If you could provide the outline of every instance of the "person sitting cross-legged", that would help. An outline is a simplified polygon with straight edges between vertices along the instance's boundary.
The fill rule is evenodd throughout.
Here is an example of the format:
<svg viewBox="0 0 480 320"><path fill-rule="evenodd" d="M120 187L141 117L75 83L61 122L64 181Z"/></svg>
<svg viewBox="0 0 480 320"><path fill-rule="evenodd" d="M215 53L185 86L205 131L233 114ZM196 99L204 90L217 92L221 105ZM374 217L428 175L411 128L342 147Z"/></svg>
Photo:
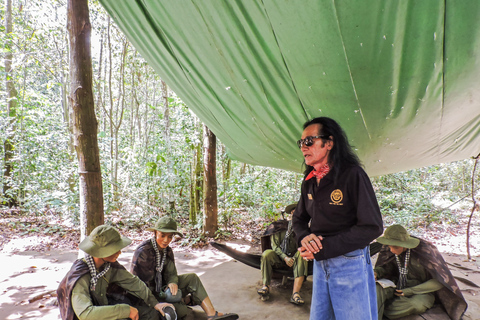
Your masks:
<svg viewBox="0 0 480 320"><path fill-rule="evenodd" d="M409 235L405 228L400 225L392 225L386 229L383 236L376 241L384 245L378 256L374 272L377 282L376 286L377 294L378 320L382 320L383 315L389 319L395 319L411 315L421 314L433 307L437 296L451 319L459 320L466 309L467 305L455 280L443 258L434 245L424 240ZM387 279L392 281L389 286L388 282L381 279Z"/></svg>
<svg viewBox="0 0 480 320"><path fill-rule="evenodd" d="M142 242L135 251L132 262L132 273L140 278L160 301L172 302L180 319L193 319L193 311L187 306L200 305L207 315L207 320L233 320L238 319L238 315L233 313L222 314L216 311L199 277L193 273L178 275L175 263L173 251L169 245L175 234L183 238L183 234L177 230L177 224L175 220L169 217L165 216L158 220L153 228L147 228L148 231L153 231L153 237Z"/></svg>
<svg viewBox="0 0 480 320"><path fill-rule="evenodd" d="M117 260L123 248L130 244L132 240L121 236L116 228L106 225L97 226L78 246L86 253L85 258L76 260L70 270L61 282L57 291L60 312L63 320L113 320L122 319L143 320L176 319L175 311L172 305L168 303L159 303L144 283L125 269ZM123 289L127 293L138 299L134 304L123 298L121 302L115 299L113 287Z"/></svg>
<svg viewBox="0 0 480 320"><path fill-rule="evenodd" d="M297 244L295 238L295 234L292 229L292 220L288 221L288 225L285 220L272 223L267 229L264 236L269 236L272 249L268 249L263 251L261 259L261 268L263 287L257 291L262 297L267 297L270 292L270 285L273 272L273 268L289 268L293 269L294 278L293 291L290 302L297 305L303 305L304 301L300 295L300 290L305 279L308 274L308 262L301 257L300 253L297 249ZM294 212L296 204L291 204L285 208L285 213L290 214Z"/></svg>

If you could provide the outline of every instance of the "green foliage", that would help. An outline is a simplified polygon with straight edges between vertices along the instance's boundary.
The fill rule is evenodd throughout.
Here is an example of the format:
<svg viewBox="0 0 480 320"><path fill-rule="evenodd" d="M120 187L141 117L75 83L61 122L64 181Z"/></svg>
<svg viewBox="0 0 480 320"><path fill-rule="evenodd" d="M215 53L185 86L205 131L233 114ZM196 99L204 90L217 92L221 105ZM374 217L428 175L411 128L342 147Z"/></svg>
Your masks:
<svg viewBox="0 0 480 320"><path fill-rule="evenodd" d="M188 219L190 195L195 147L203 145L199 120L172 91L162 92L162 80L154 69L127 43L124 57L125 37L114 23L108 26L108 16L96 0L91 3L93 83L98 129L98 139L104 192L106 220L134 228L150 222L160 214L169 212L182 219ZM15 160L10 192L16 195L24 210L38 213L51 209L77 224L79 203L77 163L67 106L69 92L68 47L66 24L66 3L58 1L33 1L24 2L22 11L14 10L14 31L11 35L14 71L12 75L18 95L15 127L11 126L6 111L4 84L0 85L0 138L4 141L11 129L14 133ZM472 162L467 160L378 177L372 179L386 224L396 222L410 226L425 225L440 221L450 224L454 222L449 205L469 194ZM298 200L302 175L281 170L245 165L236 161L228 161L227 149L218 141L217 166L219 224L222 228L216 236L228 236L230 228L240 221L262 219L278 219L281 211L285 206ZM186 243L197 244L207 241L200 235L202 220L200 216L190 235L181 240ZM164 100L166 94L170 111L165 113ZM0 38L5 41L3 23L0 27ZM46 232L62 232L49 225ZM2 164L4 155L3 142L0 146ZM30 232L29 226L19 226L26 232ZM0 16L4 15L4 7L0 4ZM0 65L0 74L4 76L4 68Z"/></svg>
<svg viewBox="0 0 480 320"><path fill-rule="evenodd" d="M299 174L286 171L262 167L257 167L249 166L244 175L240 174L242 164L232 160L232 180L227 189L225 182L219 184L219 189L222 193L219 197L219 210L224 213L222 217L229 220L236 216L237 212L245 210L254 217L265 217L274 218L278 216L280 211L288 204L298 201L301 177Z"/></svg>
<svg viewBox="0 0 480 320"><path fill-rule="evenodd" d="M428 226L433 222L450 224L457 223L450 206L470 193L471 170L474 163L470 159L453 163L436 165L398 173L381 176L372 179L382 213L387 224L398 223L411 227Z"/></svg>
<svg viewBox="0 0 480 320"><path fill-rule="evenodd" d="M57 224L53 225L43 222L33 221L28 222L9 222L8 225L11 229L16 229L14 230L20 231L20 235L26 235L39 233L51 235L53 234L64 235L66 231L62 226Z"/></svg>

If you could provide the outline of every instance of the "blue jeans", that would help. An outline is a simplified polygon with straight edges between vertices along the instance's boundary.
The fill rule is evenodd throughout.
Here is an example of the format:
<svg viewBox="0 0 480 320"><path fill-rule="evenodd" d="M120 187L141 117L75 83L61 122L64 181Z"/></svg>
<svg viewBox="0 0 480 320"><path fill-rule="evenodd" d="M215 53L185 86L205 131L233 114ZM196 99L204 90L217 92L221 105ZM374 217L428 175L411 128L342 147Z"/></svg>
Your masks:
<svg viewBox="0 0 480 320"><path fill-rule="evenodd" d="M313 282L313 288L311 305L310 320L377 320L376 286L369 251L369 245L363 249L355 250L344 255L329 259L320 261L314 261Z"/></svg>

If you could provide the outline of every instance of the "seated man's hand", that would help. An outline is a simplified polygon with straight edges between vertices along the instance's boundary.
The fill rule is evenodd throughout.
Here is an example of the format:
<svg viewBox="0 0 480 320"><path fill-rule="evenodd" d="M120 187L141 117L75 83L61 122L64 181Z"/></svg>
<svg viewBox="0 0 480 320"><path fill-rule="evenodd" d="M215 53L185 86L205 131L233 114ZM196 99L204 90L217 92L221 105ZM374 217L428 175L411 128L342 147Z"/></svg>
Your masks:
<svg viewBox="0 0 480 320"><path fill-rule="evenodd" d="M285 257L284 260L288 267L292 267L294 264L294 259L289 257Z"/></svg>
<svg viewBox="0 0 480 320"><path fill-rule="evenodd" d="M130 311L129 318L133 320L139 320L139 316L138 311L137 309L131 306L130 307Z"/></svg>
<svg viewBox="0 0 480 320"><path fill-rule="evenodd" d="M394 292L395 295L398 296L404 296L404 294L402 290L400 290L396 289Z"/></svg>
<svg viewBox="0 0 480 320"><path fill-rule="evenodd" d="M168 289L169 288L172 295L175 296L177 293L178 289L178 285L174 283L169 283L168 285Z"/></svg>
<svg viewBox="0 0 480 320"><path fill-rule="evenodd" d="M168 306L173 307L171 308L175 309L173 305L169 303L157 303L154 308L164 316L165 316L163 309ZM134 320L138 320L138 311L137 314L137 318Z"/></svg>

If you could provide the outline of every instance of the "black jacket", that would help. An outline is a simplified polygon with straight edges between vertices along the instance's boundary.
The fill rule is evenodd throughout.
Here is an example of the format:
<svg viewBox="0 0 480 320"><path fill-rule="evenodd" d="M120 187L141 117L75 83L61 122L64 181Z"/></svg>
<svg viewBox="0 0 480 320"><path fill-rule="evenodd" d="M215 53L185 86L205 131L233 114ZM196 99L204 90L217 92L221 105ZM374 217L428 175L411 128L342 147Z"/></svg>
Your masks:
<svg viewBox="0 0 480 320"><path fill-rule="evenodd" d="M335 167L322 179L318 186L315 178L302 182L301 195L292 219L299 246L302 239L312 233L323 236L323 249L315 255L315 260L323 260L336 257L366 246L383 233L383 222L374 191L369 178L363 169L358 166L352 166L338 174L338 180L334 184Z"/></svg>

